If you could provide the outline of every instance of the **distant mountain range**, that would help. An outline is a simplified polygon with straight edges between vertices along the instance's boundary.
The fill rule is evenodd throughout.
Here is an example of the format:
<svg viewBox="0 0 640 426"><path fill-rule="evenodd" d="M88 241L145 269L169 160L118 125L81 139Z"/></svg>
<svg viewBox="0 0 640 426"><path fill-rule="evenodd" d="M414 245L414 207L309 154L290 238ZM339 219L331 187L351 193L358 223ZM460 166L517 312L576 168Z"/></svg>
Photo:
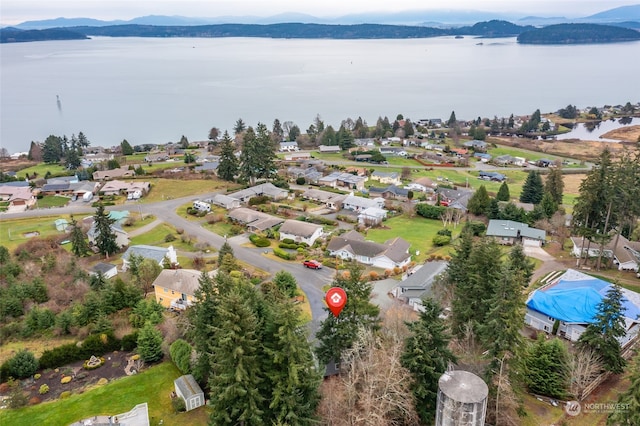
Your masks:
<svg viewBox="0 0 640 426"><path fill-rule="evenodd" d="M24 22L13 27L20 29L39 29L65 27L98 27L118 25L194 26L235 23L236 24L255 24L264 25L282 23L304 23L341 25L362 24L412 25L445 28L468 25L481 21L501 20L515 22L519 24L541 26L562 23L590 23L611 24L630 23L623 26L635 28L633 22L640 23L640 4L629 6L624 6L603 11L590 16L578 18L555 17L521 16L514 14L488 12L476 10L418 10L387 13L359 13L330 18L321 18L310 15L297 13L285 13L267 17L249 16L223 16L207 18L199 18L179 16L162 16L154 15L139 17L126 21L121 20L107 21L88 18L62 18Z"/></svg>

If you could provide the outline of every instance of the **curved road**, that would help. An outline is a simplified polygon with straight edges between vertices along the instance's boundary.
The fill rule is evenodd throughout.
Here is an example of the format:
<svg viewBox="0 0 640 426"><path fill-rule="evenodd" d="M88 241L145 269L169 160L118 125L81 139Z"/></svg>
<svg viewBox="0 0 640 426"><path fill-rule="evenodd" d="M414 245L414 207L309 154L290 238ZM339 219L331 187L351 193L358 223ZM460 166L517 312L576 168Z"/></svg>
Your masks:
<svg viewBox="0 0 640 426"><path fill-rule="evenodd" d="M320 270L311 270L303 267L301 263L278 262L261 255L263 249L251 249L228 241L232 247L236 258L265 271L271 274L284 270L291 273L296 279L300 287L306 294L311 307L312 319L310 326L311 335L314 336L320 322L326 318L327 313L324 309L324 294L322 287L331 282L335 271L329 268L324 268ZM202 227L200 223L191 221L176 214L176 208L197 198L206 198L214 194L208 194L194 195L152 203L134 203L107 207L107 210L127 208L133 211L138 210L144 214L149 214L154 216L159 220L170 224L177 228L182 228L188 234L196 236L198 240L219 249L225 241L224 238ZM4 213L0 216L2 220L29 217L36 217L67 214L94 214L96 209L87 206L80 201L61 208L41 209L12 213Z"/></svg>

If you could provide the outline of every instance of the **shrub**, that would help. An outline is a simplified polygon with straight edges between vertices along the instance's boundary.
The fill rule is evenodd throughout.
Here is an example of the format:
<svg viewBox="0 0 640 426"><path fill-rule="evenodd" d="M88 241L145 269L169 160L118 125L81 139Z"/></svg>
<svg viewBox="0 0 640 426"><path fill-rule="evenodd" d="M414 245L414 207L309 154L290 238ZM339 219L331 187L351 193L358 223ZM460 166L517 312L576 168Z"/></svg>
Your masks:
<svg viewBox="0 0 640 426"><path fill-rule="evenodd" d="M133 351L137 346L137 341L138 335L137 331L130 334L123 336L122 340L121 341L121 350L124 351L128 351L126 352Z"/></svg>
<svg viewBox="0 0 640 426"><path fill-rule="evenodd" d="M186 408L185 403L183 399L179 397L176 397L172 399L172 406L176 413L177 412L182 412L186 411Z"/></svg>
<svg viewBox="0 0 640 426"><path fill-rule="evenodd" d="M188 374L191 369L190 361L191 362L192 347L189 343L182 339L178 339L172 343L170 347L170 354L172 359L174 363L183 374Z"/></svg>
<svg viewBox="0 0 640 426"><path fill-rule="evenodd" d="M474 236L478 236L485 232L486 228L486 226L483 222L475 221L470 221L472 222L468 222L468 226L469 226Z"/></svg>
<svg viewBox="0 0 640 426"><path fill-rule="evenodd" d="M44 384L40 386L39 390L39 394L42 395L43 395L49 392L49 386L46 384Z"/></svg>
<svg viewBox="0 0 640 426"><path fill-rule="evenodd" d="M279 248L274 248L273 251L275 255L285 260L291 260L291 254Z"/></svg>
<svg viewBox="0 0 640 426"><path fill-rule="evenodd" d="M370 271L369 274L370 281L375 281L379 279L379 274L375 271Z"/></svg>
<svg viewBox="0 0 640 426"><path fill-rule="evenodd" d="M296 179L296 184L299 185L304 185L306 182L306 180L304 176L301 176Z"/></svg>
<svg viewBox="0 0 640 426"><path fill-rule="evenodd" d="M295 241L293 239L289 238L286 238L282 240L282 243L289 244L295 244Z"/></svg>
<svg viewBox="0 0 640 426"><path fill-rule="evenodd" d="M445 211L447 207L441 206L433 206L429 204L422 203L416 206L416 213L419 215L424 217L428 219L432 219L439 220L441 216Z"/></svg>
<svg viewBox="0 0 640 426"><path fill-rule="evenodd" d="M252 234L249 238L252 243L257 247L269 247L271 243L268 239L255 234Z"/></svg>
<svg viewBox="0 0 640 426"><path fill-rule="evenodd" d="M37 373L39 374L35 374L34 377L34 379L37 380L40 378L41 378L41 374Z"/></svg>
<svg viewBox="0 0 640 426"><path fill-rule="evenodd" d="M402 269L399 267L394 267L393 269L393 273L394 275L398 275L402 273Z"/></svg>
<svg viewBox="0 0 640 426"><path fill-rule="evenodd" d="M176 237L172 234L167 234L164 239L165 242L172 242L176 240Z"/></svg>
<svg viewBox="0 0 640 426"><path fill-rule="evenodd" d="M451 240L450 236L441 235L437 235L433 237L432 242L435 246L443 246L449 244Z"/></svg>
<svg viewBox="0 0 640 426"><path fill-rule="evenodd" d="M448 229L442 229L438 231L437 230L437 235L443 236L447 236L451 237L452 234L450 230Z"/></svg>
<svg viewBox="0 0 640 426"><path fill-rule="evenodd" d="M71 397L71 391L65 391L61 393L59 398L61 399L65 399L69 397L70 395Z"/></svg>
<svg viewBox="0 0 640 426"><path fill-rule="evenodd" d="M72 381L72 377L70 376L65 376L61 379L60 383L62 384L66 384Z"/></svg>
<svg viewBox="0 0 640 426"><path fill-rule="evenodd" d="M19 351L11 358L5 362L0 370L3 380L9 379L7 377L12 377L16 379L20 379L32 376L39 368L38 362L32 352L23 349Z"/></svg>
<svg viewBox="0 0 640 426"><path fill-rule="evenodd" d="M104 357L100 357L99 359L98 357L98 363L91 365L89 365L91 359L86 360L83 364L83 368L87 370L92 370L96 369L100 367L104 364L105 360Z"/></svg>
<svg viewBox="0 0 640 426"><path fill-rule="evenodd" d="M256 205L265 204L269 202L269 197L267 196L254 196L256 197L251 197L248 202L249 205L251 206Z"/></svg>
<svg viewBox="0 0 640 426"><path fill-rule="evenodd" d="M292 243L291 244L282 242L278 245L279 248L286 249L292 249L294 250L299 248L298 244Z"/></svg>

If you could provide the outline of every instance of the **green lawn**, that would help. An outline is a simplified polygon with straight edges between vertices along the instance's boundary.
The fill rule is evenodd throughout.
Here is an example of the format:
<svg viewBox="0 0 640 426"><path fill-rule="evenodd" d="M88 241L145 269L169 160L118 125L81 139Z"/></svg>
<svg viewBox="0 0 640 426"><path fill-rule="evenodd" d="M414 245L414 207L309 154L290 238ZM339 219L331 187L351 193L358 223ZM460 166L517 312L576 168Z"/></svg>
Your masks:
<svg viewBox="0 0 640 426"><path fill-rule="evenodd" d="M229 237L233 236L231 232L232 224L228 222L224 221L220 221L213 224L203 223L202 227L221 236L225 236Z"/></svg>
<svg viewBox="0 0 640 426"><path fill-rule="evenodd" d="M567 158L536 151L532 151L525 149L498 145L496 148L489 148L488 153L494 157L505 155L510 155L516 157L522 157L529 161L535 161L544 158L554 160L568 160L579 163L581 160Z"/></svg>
<svg viewBox="0 0 640 426"><path fill-rule="evenodd" d="M42 199L37 199L36 204L36 208L42 208L61 207L66 205L70 202L70 198L61 196L49 195L44 195Z"/></svg>
<svg viewBox="0 0 640 426"><path fill-rule="evenodd" d="M38 237L55 236L64 235L57 231L54 223L56 219L63 218L69 220L69 215L51 216L35 218L4 220L0 221L0 244L4 246L10 251L15 250L20 244L24 243L30 239L29 233L38 232Z"/></svg>
<svg viewBox="0 0 640 426"><path fill-rule="evenodd" d="M342 152L336 153L322 153L318 151L313 151L312 154L313 158L328 161L339 161L344 160L346 159L342 156Z"/></svg>
<svg viewBox="0 0 640 426"><path fill-rule="evenodd" d="M162 223L151 230L141 235L131 238L131 245L148 245L164 247L171 245L177 250L194 252L199 250L194 247L193 244L181 241L182 235L179 235L174 227L166 223ZM177 238L174 241L166 242L165 237L170 234Z"/></svg>
<svg viewBox="0 0 640 426"><path fill-rule="evenodd" d="M441 247L434 247L432 243L432 239L443 226L442 221L430 220L417 216L411 219L405 215L401 215L387 220L382 224L390 229L383 229L377 228L369 230L366 235L366 239L381 243L392 238L399 236L407 241L411 244L410 250L413 254L417 249L421 254L413 259L417 261L422 261L427 258L429 254L438 251L439 255ZM456 229L452 229L452 233L456 235L462 227L460 226Z"/></svg>
<svg viewBox="0 0 640 426"><path fill-rule="evenodd" d="M239 188L239 185L215 178L198 180L185 180L175 179L143 178L152 184L152 188L148 195L141 199L141 203L147 203L161 201L166 199L177 198L192 195L195 197L204 193L218 191L222 189L226 189L230 190Z"/></svg>
<svg viewBox="0 0 640 426"><path fill-rule="evenodd" d="M209 412L207 408L199 408L188 413L175 413L170 402L170 394L174 387L173 381L181 375L178 369L170 362L166 362L150 368L137 375L121 378L111 383L68 398L63 400L58 400L16 410L0 410L0 424L16 426L27 425L68 425L76 421L98 415L114 415L128 411L138 404L147 402L149 411L150 425L158 425L161 419L164 425L206 424Z"/></svg>
<svg viewBox="0 0 640 426"><path fill-rule="evenodd" d="M17 172L16 176L21 179L25 178L27 174L31 177L36 173L37 177L44 178L48 171L52 176L69 176L73 175L73 172L66 169L65 167L58 164L50 164L40 163L38 165L23 169Z"/></svg>

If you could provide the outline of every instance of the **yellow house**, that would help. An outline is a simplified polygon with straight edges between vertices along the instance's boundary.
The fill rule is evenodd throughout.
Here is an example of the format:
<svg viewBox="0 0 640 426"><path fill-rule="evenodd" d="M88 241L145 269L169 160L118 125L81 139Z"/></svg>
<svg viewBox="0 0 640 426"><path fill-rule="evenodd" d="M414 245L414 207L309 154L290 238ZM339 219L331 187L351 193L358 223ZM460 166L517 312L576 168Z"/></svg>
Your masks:
<svg viewBox="0 0 640 426"><path fill-rule="evenodd" d="M202 274L202 271L187 269L163 269L160 274L153 283L156 301L166 308L183 310L192 305L195 301L195 293L199 286L199 280ZM209 273L210 276L215 276L215 271Z"/></svg>

